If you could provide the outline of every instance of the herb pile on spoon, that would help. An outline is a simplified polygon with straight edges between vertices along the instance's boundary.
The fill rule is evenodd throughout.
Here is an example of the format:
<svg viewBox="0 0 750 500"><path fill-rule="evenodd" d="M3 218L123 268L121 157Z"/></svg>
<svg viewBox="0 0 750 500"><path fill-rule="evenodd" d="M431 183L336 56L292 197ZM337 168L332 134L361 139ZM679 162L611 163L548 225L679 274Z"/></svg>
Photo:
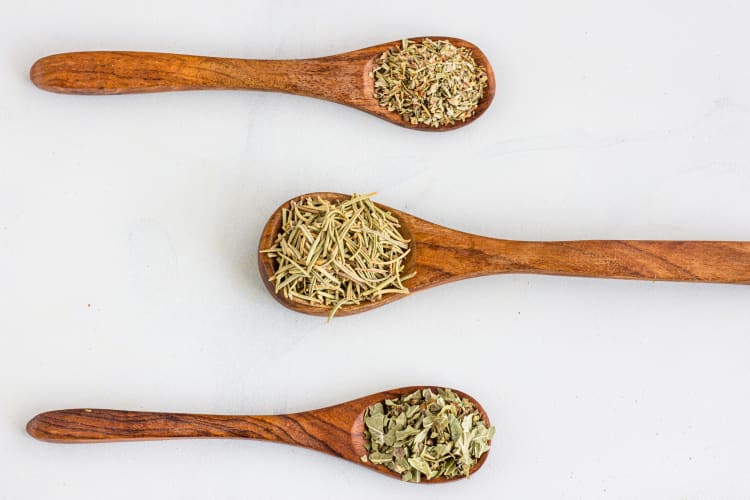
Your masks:
<svg viewBox="0 0 750 500"><path fill-rule="evenodd" d="M409 242L399 232L400 225L397 218L376 206L370 198L373 194L361 195L354 194L349 200L333 202L319 198L308 198L292 201L289 207L282 210L281 228L273 248L260 250L276 260L276 272L269 278L275 285L275 291L292 300L331 308L329 321L342 306L378 300L387 294L409 292L402 282L412 277L414 273L402 276L405 258L409 252Z"/></svg>
<svg viewBox="0 0 750 500"><path fill-rule="evenodd" d="M375 68L371 75L374 80L374 93L380 105L405 117L412 125L425 124L435 128L465 121L473 115L487 87L488 77L485 69L475 61L470 50L463 47L457 47L448 41L434 41L426 39L419 43L403 39L401 47L395 47L385 52L377 59Z"/></svg>
<svg viewBox="0 0 750 500"><path fill-rule="evenodd" d="M438 388L436 394L430 389L418 390L408 395L378 403L368 408L364 418L367 455L361 456L362 460L384 465L389 469L401 474L404 481L418 482L422 479L430 480L440 476L449 478L461 475L468 477L471 470L483 454L489 450L489 442L495 433L495 428L486 426L478 409L469 400L461 398L449 389Z"/></svg>

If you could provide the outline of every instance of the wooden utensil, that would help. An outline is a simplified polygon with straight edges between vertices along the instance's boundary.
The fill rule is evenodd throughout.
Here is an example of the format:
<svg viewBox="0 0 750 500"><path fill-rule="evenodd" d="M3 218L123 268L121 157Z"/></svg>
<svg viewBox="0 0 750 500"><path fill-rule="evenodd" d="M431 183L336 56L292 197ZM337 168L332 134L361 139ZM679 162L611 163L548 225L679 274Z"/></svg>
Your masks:
<svg viewBox="0 0 750 500"><path fill-rule="evenodd" d="M464 122L434 128L423 124L413 125L398 114L380 106L374 95L373 79L370 75L377 56L402 42L394 41L337 55L312 59L292 60L262 60L223 58L146 52L75 52L47 56L35 62L30 71L31 80L40 88L57 93L94 95L216 89L227 90L253 90L276 91L324 99L353 107L372 114L400 126L428 131L441 131L457 128L470 123L483 114L492 102L495 92L495 77L488 59L478 47L464 40L448 37L422 37L437 40L448 40L456 46L470 48L477 63L484 67L488 76L488 86L474 114Z"/></svg>
<svg viewBox="0 0 750 500"><path fill-rule="evenodd" d="M256 416L240 416L149 412L95 409L73 409L52 411L39 414L27 423L27 432L36 439L58 443L71 443L151 440L181 438L241 438L262 440L301 446L343 458L398 479L401 475L391 471L384 466L362 461L361 456L366 455L364 431L364 413L369 406L386 399L392 399L430 386L412 386L376 393L355 400L321 409L291 414ZM486 425L490 426L489 418L479 402L463 392L454 390L457 395L472 402L481 414ZM472 470L472 474L482 466L489 452L482 455ZM446 478L439 477L427 482L433 483L456 480L462 477Z"/></svg>
<svg viewBox="0 0 750 500"><path fill-rule="evenodd" d="M615 241L599 240L536 242L495 239L466 233L440 226L395 209L379 205L399 219L402 235L411 241L411 252L406 258L404 274L416 272L414 277L404 282L411 292L415 292L462 279L494 274L515 273L668 281L750 284L750 242L702 241ZM259 252L258 259L260 273L269 292L283 305L295 311L315 315L329 315L329 307L311 305L285 298L274 291L274 284L268 279L274 274L275 264L268 254ZM259 250L272 248L281 227L281 211L290 205L290 199L275 211L265 226L260 239ZM353 305L342 306L337 312L338 316L360 313L409 296L401 294L389 294L380 300ZM295 198L318 197L333 201L348 199L346 194L322 192L306 194Z"/></svg>

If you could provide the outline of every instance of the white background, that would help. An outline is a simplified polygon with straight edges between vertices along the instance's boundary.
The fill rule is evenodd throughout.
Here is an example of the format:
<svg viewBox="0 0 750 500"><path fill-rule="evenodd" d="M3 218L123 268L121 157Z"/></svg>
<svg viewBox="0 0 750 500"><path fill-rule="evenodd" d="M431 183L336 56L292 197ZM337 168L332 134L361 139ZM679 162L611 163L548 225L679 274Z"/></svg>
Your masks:
<svg viewBox="0 0 750 500"><path fill-rule="evenodd" d="M266 291L256 271L257 239L268 215L287 198L316 190L380 192L376 200L450 227L492 236L522 239L695 239L750 240L750 8L746 2L681 1L379 2L311 2L31 0L2 3L0 19L0 498L432 498L748 498L750 494L750 287L521 276L486 277L433 289L363 315L326 321L286 311ZM409 131L347 107L297 96L246 92L202 92L100 97L58 95L37 90L27 78L33 60L51 53L80 50L146 50L239 57L300 58L333 54L404 37L431 34L459 36L479 45L494 64L498 94L490 110L473 125L443 135ZM347 462L304 449L247 441L176 441L66 446L36 442L23 431L26 421L40 411L72 407L231 413L291 412L329 405L381 390L415 384L447 385L467 391L482 402L499 431L486 466L468 481L429 487L403 484Z"/></svg>

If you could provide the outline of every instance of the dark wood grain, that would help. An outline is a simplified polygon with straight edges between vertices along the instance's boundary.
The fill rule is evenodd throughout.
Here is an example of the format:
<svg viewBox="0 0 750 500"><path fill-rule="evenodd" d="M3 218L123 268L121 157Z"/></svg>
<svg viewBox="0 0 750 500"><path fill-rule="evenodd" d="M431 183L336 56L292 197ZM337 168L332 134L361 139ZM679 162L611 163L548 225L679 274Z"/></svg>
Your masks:
<svg viewBox="0 0 750 500"><path fill-rule="evenodd" d="M364 447L364 412L368 407L377 402L398 397L429 386L412 386L377 393L344 403L316 410L284 415L244 416L151 412L98 409L75 409L59 410L42 413L31 419L27 425L27 432L36 439L58 443L81 443L123 441L154 440L178 438L239 438L269 441L305 447L342 458L396 478L401 477L383 466L361 461L360 457L367 453ZM469 399L481 413L486 424L490 425L489 418L480 403L466 393L454 390L459 396ZM484 464L488 454L484 454L472 470L474 472ZM428 482L433 483L457 479L438 478Z"/></svg>
<svg viewBox="0 0 750 500"><path fill-rule="evenodd" d="M495 76L489 61L479 48L464 40L448 37L428 37L433 39L448 40L455 45L471 49L477 62L486 69L488 76L488 87L474 115L466 121L443 127L433 128L423 124L413 125L399 115L380 106L374 96L373 80L370 74L374 61L379 55L400 42L396 41L332 56L299 60L259 60L143 52L78 52L53 55L42 58L33 65L30 72L31 80L41 89L59 93L96 95L215 89L275 91L323 99L354 107L401 126L428 131L448 130L468 124L483 114L492 102L495 92Z"/></svg>
<svg viewBox="0 0 750 500"><path fill-rule="evenodd" d="M404 236L411 240L411 253L405 267L404 273L416 272L415 277L404 282L412 293L457 280L493 274L516 273L647 280L739 284L750 284L750 242L706 241L674 241L600 240L532 242L487 238L446 228L389 207L378 205L394 214L400 221ZM273 283L268 278L274 274L275 264L267 255L259 253L258 260L260 274L270 293L283 305L298 312L323 316L329 313L328 308L310 305L286 299L274 291ZM259 250L271 248L281 227L281 209L289 205L291 199L276 210L265 226L259 244ZM340 316L363 312L409 296L392 293L381 300L343 307L336 313ZM319 196L331 200L342 200L349 196L337 193L312 193L301 196Z"/></svg>

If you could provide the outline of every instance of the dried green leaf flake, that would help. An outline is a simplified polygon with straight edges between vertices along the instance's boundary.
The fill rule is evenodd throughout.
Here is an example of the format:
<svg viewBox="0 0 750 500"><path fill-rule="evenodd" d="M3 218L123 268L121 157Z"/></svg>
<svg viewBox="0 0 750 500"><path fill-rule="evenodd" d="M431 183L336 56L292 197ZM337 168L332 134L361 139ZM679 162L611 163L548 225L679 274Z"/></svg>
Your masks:
<svg viewBox="0 0 750 500"><path fill-rule="evenodd" d="M329 307L329 321L341 307L369 301L376 301L391 293L408 294L408 288L402 283L414 275L404 273L405 260L410 251L409 242L401 235L399 222L394 216L375 205L368 195L354 194L351 198L338 203L310 197L292 201L289 207L282 210L282 225L273 247L261 250L275 261L275 272L270 278L276 292L289 299L312 305Z"/></svg>
<svg viewBox="0 0 750 500"><path fill-rule="evenodd" d="M368 455L368 460L375 464L386 464L390 463L393 459L391 453L383 453L375 452Z"/></svg>
<svg viewBox="0 0 750 500"><path fill-rule="evenodd" d="M463 122L474 114L487 86L488 77L485 69L476 63L470 49L457 47L447 40L424 39L420 42L403 40L400 48L394 47L385 52L378 58L371 74L374 82L374 94L380 105L391 111L399 113L413 125L423 124L436 127Z"/></svg>
<svg viewBox="0 0 750 500"><path fill-rule="evenodd" d="M407 460L410 466L422 473L428 476L432 474L432 470L430 466L427 461L420 457L414 457Z"/></svg>
<svg viewBox="0 0 750 500"><path fill-rule="evenodd" d="M429 480L438 477L450 478L461 475L468 477L470 472L481 456L489 450L489 443L495 432L494 427L487 427L479 411L471 401L460 397L450 390L441 388L434 392L429 389L420 390L403 396L374 404L365 413L365 448L369 451L368 460L400 474L405 481L418 482L423 479Z"/></svg>

